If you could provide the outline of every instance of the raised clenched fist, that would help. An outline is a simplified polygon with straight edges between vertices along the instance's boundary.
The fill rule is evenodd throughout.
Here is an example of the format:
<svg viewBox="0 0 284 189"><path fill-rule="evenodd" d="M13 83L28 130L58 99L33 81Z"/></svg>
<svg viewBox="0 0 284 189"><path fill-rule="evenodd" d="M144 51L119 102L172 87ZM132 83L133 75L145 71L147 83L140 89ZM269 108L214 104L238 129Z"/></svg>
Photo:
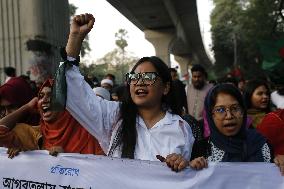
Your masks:
<svg viewBox="0 0 284 189"><path fill-rule="evenodd" d="M75 35L81 38L82 39L84 39L86 35L90 32L94 24L95 20L95 19L92 14L91 14L85 13L87 14L76 15L72 20L72 22L70 28L70 33L71 35Z"/></svg>
<svg viewBox="0 0 284 189"><path fill-rule="evenodd" d="M72 21L70 28L70 32L67 45L66 46L66 51L68 56L76 58L80 53L81 46L83 41L85 37L91 30L94 24L95 20L95 19L92 14L85 13L87 14L83 14L75 16Z"/></svg>

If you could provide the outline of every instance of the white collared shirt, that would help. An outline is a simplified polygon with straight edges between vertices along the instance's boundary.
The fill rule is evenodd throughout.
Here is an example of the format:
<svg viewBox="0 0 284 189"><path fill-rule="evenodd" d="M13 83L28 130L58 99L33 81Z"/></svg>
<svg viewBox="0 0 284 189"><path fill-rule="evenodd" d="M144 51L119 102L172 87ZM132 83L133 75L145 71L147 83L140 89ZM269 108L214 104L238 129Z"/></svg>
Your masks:
<svg viewBox="0 0 284 189"><path fill-rule="evenodd" d="M96 96L89 85L85 82L83 77L80 73L78 67L73 66L72 68L67 69L66 73L67 89L67 109L76 120L98 140L104 152L108 154L108 152L118 129L121 125L121 120L119 120L120 110L118 102L104 100ZM161 155L165 157L172 153L182 154L184 158L189 160L194 140L190 126L179 116L167 112L165 116L150 129L147 128L142 118L138 116L136 121L137 137L134 155L134 159L148 160L157 161L156 155ZM121 148L119 147L115 149L112 155L114 157L121 157Z"/></svg>

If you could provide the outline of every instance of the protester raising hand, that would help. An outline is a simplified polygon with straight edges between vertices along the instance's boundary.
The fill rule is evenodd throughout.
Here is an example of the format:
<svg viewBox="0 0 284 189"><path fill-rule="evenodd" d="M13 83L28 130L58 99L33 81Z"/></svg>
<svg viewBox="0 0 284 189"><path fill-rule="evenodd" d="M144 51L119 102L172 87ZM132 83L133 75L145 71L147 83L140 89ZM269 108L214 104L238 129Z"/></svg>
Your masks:
<svg viewBox="0 0 284 189"><path fill-rule="evenodd" d="M66 48L67 55L71 57L78 57L78 56L80 53L81 46L82 42L87 34L90 32L93 27L95 20L95 18L90 14L82 14L74 17L72 20L70 28L70 32L68 42Z"/></svg>
<svg viewBox="0 0 284 189"><path fill-rule="evenodd" d="M72 21L70 31L70 35L80 35L80 36L83 40L85 37L91 30L95 21L95 17L94 19L93 15L86 13L87 14L83 14L75 16Z"/></svg>
<svg viewBox="0 0 284 189"><path fill-rule="evenodd" d="M66 107L75 119L79 121L84 128L97 138L100 143L103 150L108 156L135 159L157 161L156 154L166 157L173 170L180 170L190 158L192 147L194 140L190 127L187 122L182 119L174 101L172 97L171 76L167 65L159 58L154 56L150 57L144 57L139 60L125 77L127 85L125 91L125 99L121 102L107 101L97 97L93 91L85 81L78 68L79 61L78 57L84 37L89 33L93 26L95 18L89 14L83 14L74 17L71 24L69 38L66 47L67 59L65 56L65 61L69 65L64 72L57 72L65 74L65 77L58 77L57 84L64 83L66 78L67 90L61 92L67 96ZM168 155L176 152L179 157L175 159L167 157Z"/></svg>

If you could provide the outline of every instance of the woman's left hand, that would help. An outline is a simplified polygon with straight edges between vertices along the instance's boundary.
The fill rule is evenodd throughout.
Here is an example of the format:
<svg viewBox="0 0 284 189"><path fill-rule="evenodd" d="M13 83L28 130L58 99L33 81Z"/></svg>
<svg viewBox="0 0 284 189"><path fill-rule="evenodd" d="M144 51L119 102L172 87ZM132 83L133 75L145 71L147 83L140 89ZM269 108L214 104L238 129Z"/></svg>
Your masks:
<svg viewBox="0 0 284 189"><path fill-rule="evenodd" d="M174 153L169 155L165 158L164 162L166 162L167 166L171 168L172 170L173 171L178 172L182 170L188 166L188 161L185 159L184 158L181 154L176 154Z"/></svg>
<svg viewBox="0 0 284 189"><path fill-rule="evenodd" d="M274 163L278 166L283 177L284 175L284 155L276 155L274 159Z"/></svg>
<svg viewBox="0 0 284 189"><path fill-rule="evenodd" d="M202 170L200 169L206 168L208 167L208 163L206 159L203 157L199 157L197 158L196 158L189 163L189 166L193 169L198 170Z"/></svg>

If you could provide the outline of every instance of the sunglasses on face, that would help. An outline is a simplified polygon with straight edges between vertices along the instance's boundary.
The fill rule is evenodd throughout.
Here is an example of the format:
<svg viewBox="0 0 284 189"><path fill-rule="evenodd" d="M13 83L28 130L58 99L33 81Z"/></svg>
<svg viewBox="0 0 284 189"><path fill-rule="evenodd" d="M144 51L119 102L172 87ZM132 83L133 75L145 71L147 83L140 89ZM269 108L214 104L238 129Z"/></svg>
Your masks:
<svg viewBox="0 0 284 189"><path fill-rule="evenodd" d="M142 82L144 85L153 85L156 81L158 76L159 76L157 72L145 72L143 73L127 73L126 76L126 80L129 85L135 85L139 82L140 78Z"/></svg>

